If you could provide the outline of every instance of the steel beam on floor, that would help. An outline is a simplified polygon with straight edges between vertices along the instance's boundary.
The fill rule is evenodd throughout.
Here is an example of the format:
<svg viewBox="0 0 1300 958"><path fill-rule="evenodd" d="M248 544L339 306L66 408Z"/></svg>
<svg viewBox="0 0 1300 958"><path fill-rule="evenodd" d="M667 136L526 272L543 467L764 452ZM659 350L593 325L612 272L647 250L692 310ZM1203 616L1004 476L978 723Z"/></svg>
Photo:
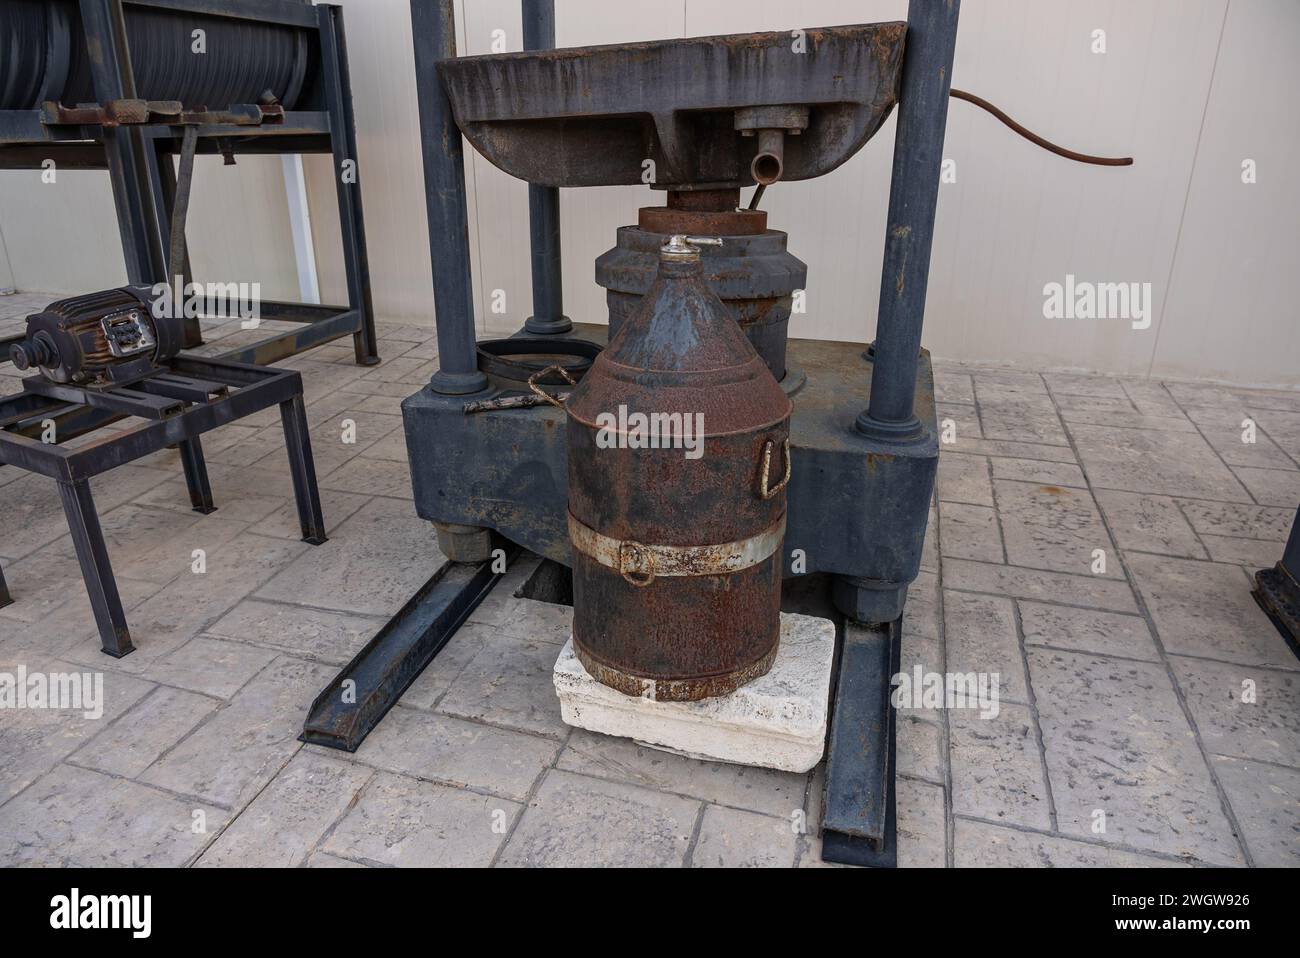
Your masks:
<svg viewBox="0 0 1300 958"><path fill-rule="evenodd" d="M446 562L430 579L321 692L312 705L299 740L353 752L450 639L502 576L492 569L497 563L491 559L479 564ZM501 540L493 544L506 551L506 566L513 562L519 547Z"/></svg>
<svg viewBox="0 0 1300 958"><path fill-rule="evenodd" d="M873 867L895 867L897 859L895 793L896 735L895 711L891 702L891 677L898 672L901 653L901 618L880 627L845 625L831 724L822 825L822 856L824 861Z"/></svg>

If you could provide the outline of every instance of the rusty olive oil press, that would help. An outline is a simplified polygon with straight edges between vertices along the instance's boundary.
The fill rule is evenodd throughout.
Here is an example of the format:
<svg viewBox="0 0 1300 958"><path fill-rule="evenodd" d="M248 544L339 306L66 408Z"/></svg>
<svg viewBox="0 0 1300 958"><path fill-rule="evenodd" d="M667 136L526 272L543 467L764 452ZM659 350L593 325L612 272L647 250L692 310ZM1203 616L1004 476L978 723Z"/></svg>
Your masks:
<svg viewBox="0 0 1300 958"><path fill-rule="evenodd" d="M565 722L693 756L802 771L828 760L822 852L829 861L894 865L894 723L890 700L908 587L918 573L939 454L930 357L920 344L947 107L951 95L975 102L1045 148L1082 162L1127 163L1070 153L1037 138L976 97L950 89L959 0L911 0L908 21L554 50L554 4L523 0L524 52L458 58L452 0L411 0L440 369L402 404L416 510L435 525L447 562L316 699L303 740L354 750L524 549L546 559L522 594L574 605L573 634L554 669ZM861 343L789 339L786 328L808 272L760 206L765 189L829 174L866 145L893 110L898 116L875 339L864 311ZM534 313L512 338L476 343L462 136L497 167L528 183ZM563 313L558 188L644 184L663 192L663 204L642 208L595 263L595 281L607 291L608 324L576 322Z"/></svg>

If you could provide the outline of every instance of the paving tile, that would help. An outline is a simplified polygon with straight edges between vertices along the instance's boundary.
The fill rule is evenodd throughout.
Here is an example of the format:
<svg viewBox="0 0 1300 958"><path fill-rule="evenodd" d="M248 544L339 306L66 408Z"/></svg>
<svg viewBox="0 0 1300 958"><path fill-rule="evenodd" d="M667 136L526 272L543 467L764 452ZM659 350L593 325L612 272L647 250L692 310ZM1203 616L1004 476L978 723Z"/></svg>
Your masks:
<svg viewBox="0 0 1300 958"><path fill-rule="evenodd" d="M996 718L981 718L978 712L954 709L949 715L954 813L1045 829L1052 827L1048 797L1033 719L1028 708L1003 702Z"/></svg>
<svg viewBox="0 0 1300 958"><path fill-rule="evenodd" d="M927 515L927 520L922 547L922 553L920 563L920 568L931 573L938 573L940 562L938 546L939 530L939 516L937 507L932 505Z"/></svg>
<svg viewBox="0 0 1300 958"><path fill-rule="evenodd" d="M1010 564L1078 574L1124 579L1123 572L1096 505L1087 491L1065 487L998 480L994 485L1007 559ZM1104 572L1094 572L1098 548L1104 552Z"/></svg>
<svg viewBox="0 0 1300 958"><path fill-rule="evenodd" d="M943 787L907 778L898 778L896 785L897 823L897 863L900 868L922 867L929 868L945 868L947 839L946 816Z"/></svg>
<svg viewBox="0 0 1300 958"><path fill-rule="evenodd" d="M803 806L807 775L726 763L702 761L637 744L630 740L575 729L557 763L557 768L593 777L614 780L661 792L678 794L763 813L789 821L793 811Z"/></svg>
<svg viewBox="0 0 1300 958"><path fill-rule="evenodd" d="M1161 658L1145 619L1139 616L1022 601L1019 606L1026 645L1039 645L1156 662Z"/></svg>
<svg viewBox="0 0 1300 958"><path fill-rule="evenodd" d="M972 380L969 374L936 369L934 373L934 389L936 402L945 404L950 403L975 404Z"/></svg>
<svg viewBox="0 0 1300 958"><path fill-rule="evenodd" d="M556 770L549 772L525 811L498 862L504 866L613 866L654 867L677 866L683 863L701 806L698 802L621 783L614 783Z"/></svg>
<svg viewBox="0 0 1300 958"><path fill-rule="evenodd" d="M377 497L341 525L329 542L306 552L257 591L257 597L371 615L392 616L443 563L432 525L414 515L409 502Z"/></svg>
<svg viewBox="0 0 1300 958"><path fill-rule="evenodd" d="M1058 446L1035 443L985 439L974 437L962 437L959 431L957 442L944 448L964 454L1023 459L1065 463L1076 463L1077 459L1069 446Z"/></svg>
<svg viewBox="0 0 1300 958"><path fill-rule="evenodd" d="M243 533L221 543L211 542L206 555L206 571L200 574L188 570L133 609L128 620L136 651L118 661L115 668L138 674L147 671L154 662L175 650L203 631L247 595L262 585L295 557L312 547L303 544ZM96 663L101 653L97 634L80 642L64 653L74 661Z"/></svg>
<svg viewBox="0 0 1300 958"><path fill-rule="evenodd" d="M560 744L542 738L403 707L390 711L369 735L355 754L358 761L389 771L458 786L465 786L522 801L542 771L553 763Z"/></svg>
<svg viewBox="0 0 1300 958"><path fill-rule="evenodd" d="M322 846L325 852L397 867L484 867L490 864L521 806L500 798L381 772L364 788L359 799Z"/></svg>
<svg viewBox="0 0 1300 958"><path fill-rule="evenodd" d="M1180 500L1179 504L1193 527L1198 533L1285 542L1296 514L1293 509L1191 500Z"/></svg>
<svg viewBox="0 0 1300 958"><path fill-rule="evenodd" d="M222 833L200 858L197 864L206 866L293 868L302 864L325 833L351 806L360 790L375 772L368 768L326 757L312 751L303 751L296 755L285 768Z"/></svg>
<svg viewBox="0 0 1300 958"><path fill-rule="evenodd" d="M944 590L944 607L945 635L947 645L947 671L953 673L998 673L1001 700L1027 703L1027 689L1021 650L1016 628L1013 603L1006 597L973 594Z"/></svg>
<svg viewBox="0 0 1300 958"><path fill-rule="evenodd" d="M118 576L164 585L181 573L189 571L191 548L184 548L194 536L194 526L201 524L201 517L194 512L182 513L127 503L101 515L100 520L113 571ZM70 536L63 536L35 555L48 555L71 573L65 578L81 580L75 549Z"/></svg>
<svg viewBox="0 0 1300 958"><path fill-rule="evenodd" d="M1253 668L1171 655L1170 662L1207 751L1218 754L1294 766L1300 765L1300 674ZM1242 700L1254 696L1254 703Z"/></svg>
<svg viewBox="0 0 1300 958"><path fill-rule="evenodd" d="M1278 447L1288 454L1294 463L1300 465L1300 410L1287 412L1256 408L1252 404L1250 414Z"/></svg>
<svg viewBox="0 0 1300 958"><path fill-rule="evenodd" d="M945 503L940 511L940 533L939 548L942 556L958 559L969 559L995 563L1005 561L1005 557L997 514L993 508L959 503Z"/></svg>
<svg viewBox="0 0 1300 958"><path fill-rule="evenodd" d="M152 663L144 674L148 679L228 700L246 683L270 663L277 655L276 651L204 635L200 635L174 651Z"/></svg>
<svg viewBox="0 0 1300 958"><path fill-rule="evenodd" d="M1109 490L1097 489L1095 496L1120 549L1141 551L1193 558L1206 558L1206 552L1175 498Z"/></svg>
<svg viewBox="0 0 1300 958"><path fill-rule="evenodd" d="M700 868L793 868L797 849L797 835L790 821L730 808L708 805L705 809L698 837L691 856L690 866Z"/></svg>
<svg viewBox="0 0 1300 958"><path fill-rule="evenodd" d="M1096 576L1082 576L946 558L943 562L944 585L966 591L998 594L1033 600L1049 599L1063 603L1133 613L1138 611L1131 589L1124 583Z"/></svg>
<svg viewBox="0 0 1300 958"><path fill-rule="evenodd" d="M216 808L188 801L130 781L114 778L95 771L60 765L21 794L0 808L0 862L7 866L178 867L187 863L225 820L225 813ZM205 832L194 831L195 821L202 821Z"/></svg>
<svg viewBox="0 0 1300 958"><path fill-rule="evenodd" d="M209 634L255 644L307 658L341 665L347 663L387 621L384 617L358 615L264 601L250 598L242 601L207 629Z"/></svg>
<svg viewBox="0 0 1300 958"><path fill-rule="evenodd" d="M566 738L569 730L560 717L560 704L551 680L558 652L552 643L525 640L512 636L494 636L486 639L478 652L466 665L437 706L438 711L445 714L534 733L559 740Z"/></svg>
<svg viewBox="0 0 1300 958"><path fill-rule="evenodd" d="M937 574L923 570L908 588L903 617L903 640L905 649L910 639L917 638L937 640L940 634L939 591Z"/></svg>
<svg viewBox="0 0 1300 958"><path fill-rule="evenodd" d="M399 498L413 499L409 466L404 462L360 456L320 480L321 488ZM406 503L406 509L411 510L410 504Z"/></svg>
<svg viewBox="0 0 1300 958"><path fill-rule="evenodd" d="M1174 415L1156 416L1140 413L1125 395L1117 397L1095 397L1065 396L1056 398L1062 420L1068 424L1083 424L1191 432L1197 431L1195 425L1180 412Z"/></svg>
<svg viewBox="0 0 1300 958"><path fill-rule="evenodd" d="M368 866L347 859L321 852L315 852L307 860L306 867L311 868L364 868Z"/></svg>
<svg viewBox="0 0 1300 958"><path fill-rule="evenodd" d="M972 406L957 404L936 404L936 417L941 437L941 451L965 451L962 447L963 443L978 439L982 436L977 410Z"/></svg>
<svg viewBox="0 0 1300 958"><path fill-rule="evenodd" d="M897 765L899 773L932 782L941 783L945 780L945 754L943 728L938 722L927 720L913 713L899 712L896 717L897 737Z"/></svg>
<svg viewBox="0 0 1300 958"><path fill-rule="evenodd" d="M1213 561L1238 564L1255 570L1274 566L1282 557L1285 548L1282 542L1206 535L1200 536Z"/></svg>
<svg viewBox="0 0 1300 958"><path fill-rule="evenodd" d="M1050 399L1050 395L1040 373L1006 369L979 369L973 374L979 401L1002 399Z"/></svg>
<svg viewBox="0 0 1300 958"><path fill-rule="evenodd" d="M980 416L984 439L1039 443L1051 445L1068 446L1070 441L1050 400L997 399L989 401L980 391Z"/></svg>
<svg viewBox="0 0 1300 958"><path fill-rule="evenodd" d="M1224 757L1216 757L1213 764L1244 834L1247 847L1256 866L1274 868L1294 868L1300 865L1300 842L1296 839L1300 831L1300 770Z"/></svg>
<svg viewBox="0 0 1300 958"><path fill-rule="evenodd" d="M938 468L937 487L940 501L993 506L993 496L989 476L988 460L983 457L963 455L944 451L940 456Z"/></svg>
<svg viewBox="0 0 1300 958"><path fill-rule="evenodd" d="M215 804L234 809L248 801L275 775L302 746L296 741L311 702L336 672L333 668L282 656L242 689L230 704L146 770L139 780L183 794L194 795Z"/></svg>
<svg viewBox="0 0 1300 958"><path fill-rule="evenodd" d="M1169 652L1200 656L1245 664L1272 665L1295 669L1297 660L1250 594L1253 584L1249 575L1238 566L1128 553L1126 559L1136 586L1143 596L1161 640Z"/></svg>
<svg viewBox="0 0 1300 958"><path fill-rule="evenodd" d="M1098 844L1084 842L957 818L954 841L954 864L958 867L1005 868L1059 868L1064 867L1107 868L1180 867L1177 862L1151 857Z"/></svg>
<svg viewBox="0 0 1300 958"><path fill-rule="evenodd" d="M1162 383L1148 380L1137 380L1125 379L1120 382L1125 393L1138 411L1144 415L1155 416L1176 417L1185 413Z"/></svg>
<svg viewBox="0 0 1300 958"><path fill-rule="evenodd" d="M332 537L337 528L367 503L370 497L364 495L337 491L320 487L319 492L327 535ZM295 502L291 501L257 523L256 530L261 535L299 540L303 536Z"/></svg>
<svg viewBox="0 0 1300 958"><path fill-rule="evenodd" d="M5 528L4 555L19 559L67 533L68 527L55 483L43 476L28 473L6 484L4 496L0 500L0 528ZM102 515L144 493L163 481L163 477L155 470L125 464L91 482L92 493L98 512Z"/></svg>
<svg viewBox="0 0 1300 958"><path fill-rule="evenodd" d="M483 647L486 640L500 633L493 627L468 622L458 629L451 639L425 668L401 697L402 704L418 708L433 709L451 687L453 682Z"/></svg>
<svg viewBox="0 0 1300 958"><path fill-rule="evenodd" d="M1199 428L1201 433L1225 462L1231 466L1254 466L1268 468L1295 469L1294 462L1264 432L1262 426L1244 408L1190 407L1187 415ZM1249 426L1254 421L1253 436Z"/></svg>
<svg viewBox="0 0 1300 958"><path fill-rule="evenodd" d="M219 703L211 698L181 689L157 687L146 697L133 706L122 718L107 727L71 756L72 763L127 778L134 778L218 708Z"/></svg>
<svg viewBox="0 0 1300 958"><path fill-rule="evenodd" d="M1249 498L1244 489L1207 443L1196 433L1071 424L1069 428L1092 486L1155 494L1248 503Z"/></svg>
<svg viewBox="0 0 1300 958"><path fill-rule="evenodd" d="M23 651L0 646L0 668L16 682L20 666L26 667L28 677L38 672L47 675L76 673L93 688L96 674L102 675L103 714L98 718L86 716L86 709L59 710L33 707L6 709L0 722L0 754L5 758L0 764L0 802L6 801L46 773L52 767L103 731L151 690L150 684L131 677L65 663L43 655L33 656Z"/></svg>
<svg viewBox="0 0 1300 958"><path fill-rule="evenodd" d="M360 453L361 457L388 460L405 464L409 458L404 429L396 429L369 446Z"/></svg>
<svg viewBox="0 0 1300 958"><path fill-rule="evenodd" d="M218 453L207 463L216 511L207 518L230 522L253 523L259 522L292 501L293 493L291 480L286 469L283 473L271 468L242 464L228 464L222 461ZM138 503L157 508L173 510L187 516L194 516L183 477L175 477L157 485L147 493L137 498ZM255 448L255 440L247 440L224 454L233 459L246 449ZM282 441L277 449L284 455Z"/></svg>
<svg viewBox="0 0 1300 958"><path fill-rule="evenodd" d="M1086 488L1087 483L1082 471L1077 464L1066 462L1060 463L1035 460L994 457L989 460L992 467L992 477L996 480L1001 479L1069 487Z"/></svg>
<svg viewBox="0 0 1300 958"><path fill-rule="evenodd" d="M1239 864L1243 860L1231 827L1222 810L1215 785L1181 709L1167 673L1162 665L1117 660L1083 654L1031 648L1028 655L1060 832L1221 864ZM1104 834L1094 833L1099 813L1104 813Z"/></svg>
<svg viewBox="0 0 1300 958"><path fill-rule="evenodd" d="M470 616L469 622L495 625L502 633L528 640L534 640L561 646L568 641L572 633L573 607L519 597L510 596L509 591L499 586L494 592L501 594L494 600L491 595Z"/></svg>
<svg viewBox="0 0 1300 958"><path fill-rule="evenodd" d="M1247 488L1256 501L1263 505L1286 507L1295 507L1300 504L1300 471L1244 467L1238 466L1234 470L1238 478Z"/></svg>
<svg viewBox="0 0 1300 958"><path fill-rule="evenodd" d="M1114 378L1084 374L1058 373L1043 373L1042 377L1054 397L1071 396L1096 397L1111 399L1127 400L1127 396L1119 380Z"/></svg>

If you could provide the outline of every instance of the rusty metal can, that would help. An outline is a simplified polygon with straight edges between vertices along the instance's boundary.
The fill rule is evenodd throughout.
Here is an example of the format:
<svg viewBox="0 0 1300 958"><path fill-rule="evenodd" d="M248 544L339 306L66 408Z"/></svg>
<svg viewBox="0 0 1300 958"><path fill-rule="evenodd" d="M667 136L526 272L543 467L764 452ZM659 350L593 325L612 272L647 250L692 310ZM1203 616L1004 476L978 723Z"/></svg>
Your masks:
<svg viewBox="0 0 1300 958"><path fill-rule="evenodd" d="M573 556L575 652L594 678L624 693L665 701L687 701L725 694L768 671L777 651L791 404L750 342L704 279L697 244L709 241L675 236L661 249L658 276L642 301L593 364L568 401L568 523Z"/></svg>

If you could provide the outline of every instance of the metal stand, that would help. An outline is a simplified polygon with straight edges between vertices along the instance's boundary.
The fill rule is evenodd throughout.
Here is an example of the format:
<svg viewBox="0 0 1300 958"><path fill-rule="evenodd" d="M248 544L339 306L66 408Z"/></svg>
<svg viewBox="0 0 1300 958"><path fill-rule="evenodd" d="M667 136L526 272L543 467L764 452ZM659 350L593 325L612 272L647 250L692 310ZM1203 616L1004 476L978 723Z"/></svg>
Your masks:
<svg viewBox="0 0 1300 958"><path fill-rule="evenodd" d="M37 375L23 380L24 392L0 398L0 462L55 478L105 653L118 658L132 652L133 646L89 484L90 478L169 446L180 448L190 501L196 511L207 514L215 509L199 435L271 406L280 405L303 541L316 545L327 541L302 400L302 379L297 371L272 369L218 360L200 360L181 357L135 381L99 388L55 384ZM33 439L29 434L46 419L60 416L74 421L80 410L102 413L108 421L128 414L147 421L146 425L74 449ZM0 570L0 606L12 601Z"/></svg>
<svg viewBox="0 0 1300 958"><path fill-rule="evenodd" d="M177 181L172 164L187 126L198 127L198 153L224 155L230 164L240 154L327 153L333 157L348 294L346 306L263 301L261 318L301 323L304 328L279 334L229 354L237 362L268 364L350 334L358 364L379 363L357 165L358 155L340 6L275 0L80 0L79 11L93 74L94 105L47 103L36 109L0 110L0 169L38 169L49 158L61 169L106 169L110 175L129 282L140 286L172 281L166 260ZM304 67L298 109L287 111L275 104L229 104L227 109L185 111L180 103L147 99L150 91L139 89L127 38L129 16L160 7L177 16L202 15L207 26L216 18L255 21L303 30L302 55L318 61ZM186 348L202 344L198 321L187 321ZM5 361L11 338L0 338L0 362ZM180 272L187 283L192 278L187 256Z"/></svg>

